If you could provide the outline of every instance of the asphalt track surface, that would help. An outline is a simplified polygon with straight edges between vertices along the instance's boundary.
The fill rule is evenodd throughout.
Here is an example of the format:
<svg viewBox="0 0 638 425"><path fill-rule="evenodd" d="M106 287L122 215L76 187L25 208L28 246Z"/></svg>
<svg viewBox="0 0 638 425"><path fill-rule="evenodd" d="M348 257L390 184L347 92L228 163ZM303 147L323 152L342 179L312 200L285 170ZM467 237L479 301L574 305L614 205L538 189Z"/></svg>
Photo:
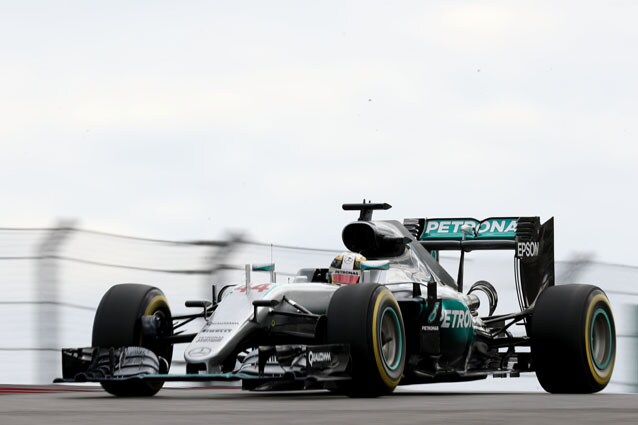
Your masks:
<svg viewBox="0 0 638 425"><path fill-rule="evenodd" d="M229 424L237 425L248 424L268 425L273 424L388 424L453 424L460 423L483 424L600 424L606 422L617 424L638 424L638 394L556 395L540 393L460 393L400 390L393 395L375 399L350 399L325 392L252 393L233 389L164 389L157 396L147 399L117 399L97 389L84 387L20 387L0 386L0 423L13 425L30 424Z"/></svg>

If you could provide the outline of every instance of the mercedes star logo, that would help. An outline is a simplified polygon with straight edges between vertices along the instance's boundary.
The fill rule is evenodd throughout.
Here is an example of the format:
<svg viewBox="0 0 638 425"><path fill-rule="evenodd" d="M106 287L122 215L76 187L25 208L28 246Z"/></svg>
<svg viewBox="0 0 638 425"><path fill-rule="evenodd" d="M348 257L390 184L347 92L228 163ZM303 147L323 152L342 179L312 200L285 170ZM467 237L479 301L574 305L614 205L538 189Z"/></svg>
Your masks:
<svg viewBox="0 0 638 425"><path fill-rule="evenodd" d="M191 349L188 353L189 356L194 357L202 357L210 353L211 349L207 347L198 347Z"/></svg>

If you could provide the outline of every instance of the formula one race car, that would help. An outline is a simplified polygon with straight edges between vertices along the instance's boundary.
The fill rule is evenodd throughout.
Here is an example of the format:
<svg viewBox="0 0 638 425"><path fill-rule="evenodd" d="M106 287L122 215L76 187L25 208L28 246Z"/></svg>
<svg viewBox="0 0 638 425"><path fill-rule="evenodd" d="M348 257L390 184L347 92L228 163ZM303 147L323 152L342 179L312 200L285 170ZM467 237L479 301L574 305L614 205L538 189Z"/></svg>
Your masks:
<svg viewBox="0 0 638 425"><path fill-rule="evenodd" d="M344 210L360 210L359 220L346 225L341 236L348 250L366 256L360 265L361 279L358 284L333 285L327 269L302 269L292 283L252 283L248 266L246 283L214 289L212 301L187 301L186 306L202 310L194 315L172 316L167 300L159 289L147 285L122 284L111 287L98 306L93 327L92 347L62 350L63 377L55 382L99 382L106 391L117 396L152 396L168 381L241 381L245 390L326 389L351 396L378 396L392 392L397 385L476 380L490 375L515 377L525 372L535 372L543 388L551 393L594 393L608 385L614 368L616 341L614 321L609 301L601 288L588 285L554 285L553 218L541 225L538 217L491 218L480 221L473 219L407 219L403 221L372 221L373 210L391 208L389 204L364 203L343 205ZM488 281L477 281L465 293L463 278L465 253L477 250L510 250L514 252L516 287L521 311L494 316L499 296ZM452 278L438 262L438 253L446 249L461 252L457 279ZM169 374L174 343L190 343L185 350L186 374ZM206 321L198 333L180 333L180 327L200 317ZM480 299L487 299L489 315L482 317L478 314ZM523 335L512 335L513 324L519 324Z"/></svg>

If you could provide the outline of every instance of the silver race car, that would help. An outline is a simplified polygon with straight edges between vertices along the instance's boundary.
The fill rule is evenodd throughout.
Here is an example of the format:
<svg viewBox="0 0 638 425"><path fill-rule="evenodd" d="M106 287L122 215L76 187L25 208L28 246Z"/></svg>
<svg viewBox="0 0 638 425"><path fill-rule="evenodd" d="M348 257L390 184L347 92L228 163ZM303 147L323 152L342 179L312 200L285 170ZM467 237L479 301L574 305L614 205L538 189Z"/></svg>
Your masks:
<svg viewBox="0 0 638 425"><path fill-rule="evenodd" d="M302 269L292 283L274 283L251 283L251 270L272 270L272 266L246 268L246 283L214 288L212 301L188 301L185 306L199 309L195 314L173 316L166 298L157 287L135 284L114 285L102 298L94 318L92 347L62 349L63 376L55 382L99 382L107 392L117 396L153 396L168 381L241 381L245 390L326 389L351 396L379 396L392 392L397 385L476 380L490 375L516 377L525 372L535 372L543 388L551 393L592 393L602 390L609 383L614 366L616 343L614 320L609 300L600 288L588 285L554 285L553 218L541 225L539 217L499 217L479 221L471 218L409 219L402 221L372 221L373 210L390 209L389 204L364 203L343 205L343 209L360 211L359 219L343 228L342 239L348 250L366 257L357 267L358 278L344 285L334 284L329 268ZM499 298L495 289L488 281L478 281L464 291L464 255L474 250L511 250L515 264L512 282L516 287L521 311L494 315ZM456 280L438 263L438 254L444 250L460 251L460 260ZM169 374L174 344L189 344L184 352L186 374ZM183 326L200 317L206 321L198 333L183 333ZM487 304L487 316L478 314L481 299ZM523 335L512 335L512 325L520 323Z"/></svg>

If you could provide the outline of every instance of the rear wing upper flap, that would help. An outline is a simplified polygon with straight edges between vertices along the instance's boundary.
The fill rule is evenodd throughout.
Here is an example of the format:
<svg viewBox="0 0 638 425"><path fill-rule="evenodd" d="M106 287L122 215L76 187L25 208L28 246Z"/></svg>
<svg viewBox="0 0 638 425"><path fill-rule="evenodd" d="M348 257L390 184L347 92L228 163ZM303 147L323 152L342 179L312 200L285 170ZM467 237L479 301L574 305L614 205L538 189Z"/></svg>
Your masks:
<svg viewBox="0 0 638 425"><path fill-rule="evenodd" d="M467 252L474 250L515 250L518 256L524 257L538 254L541 225L540 217L492 217L482 220L471 218L427 218L405 219L403 224L420 243L430 251L449 250L463 250Z"/></svg>

